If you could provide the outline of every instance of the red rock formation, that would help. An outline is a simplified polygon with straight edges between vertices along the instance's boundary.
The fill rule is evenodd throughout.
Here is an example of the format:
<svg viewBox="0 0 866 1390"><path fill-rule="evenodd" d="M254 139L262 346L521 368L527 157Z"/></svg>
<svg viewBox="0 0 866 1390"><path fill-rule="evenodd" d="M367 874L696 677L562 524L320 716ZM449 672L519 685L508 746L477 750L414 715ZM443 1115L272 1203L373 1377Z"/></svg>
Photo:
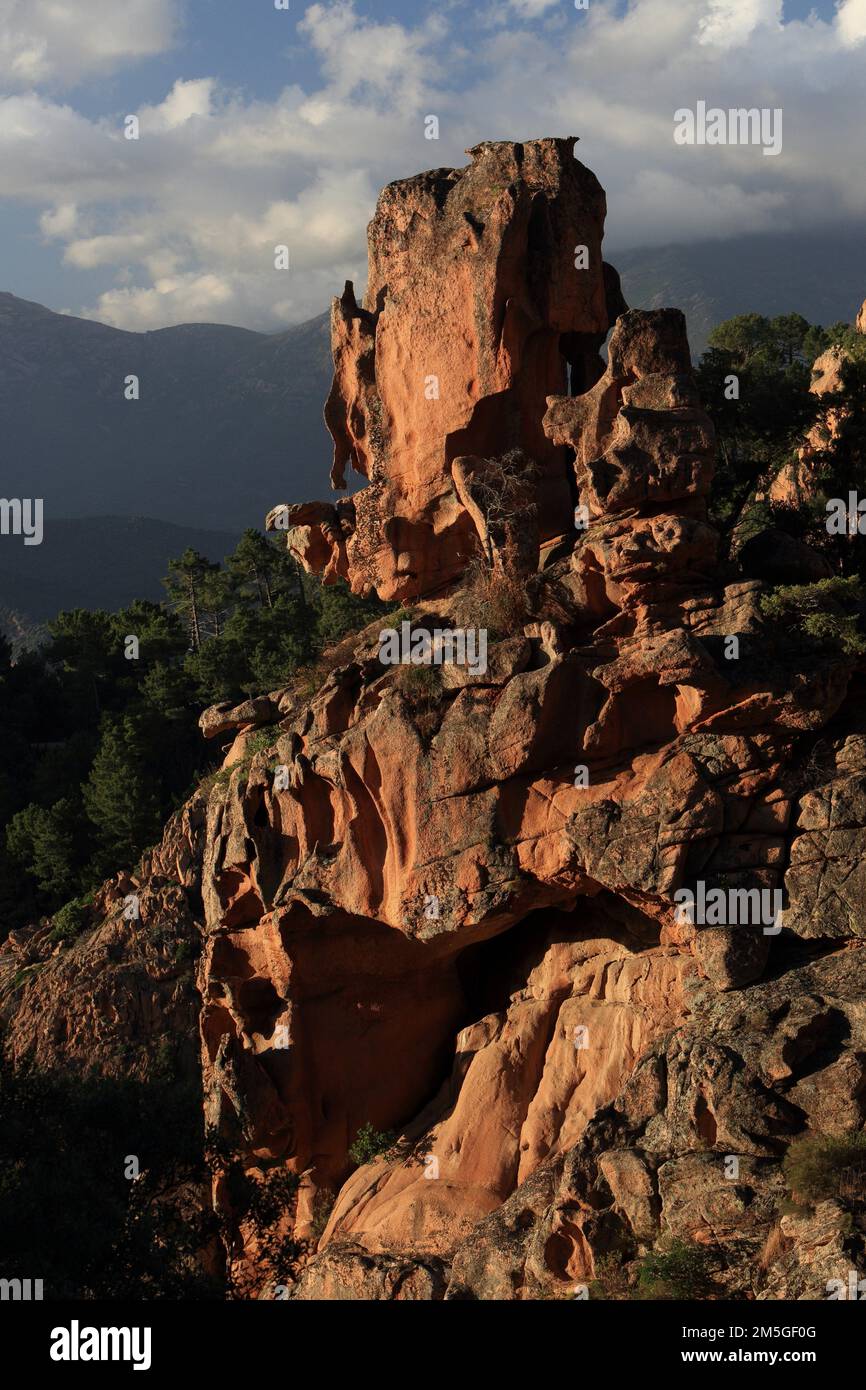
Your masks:
<svg viewBox="0 0 866 1390"><path fill-rule="evenodd" d="M364 307L348 291L334 309L336 379L327 414L336 442L336 481L350 461L370 482L351 502L277 509L272 518L311 567L417 601L412 626L490 626L486 670L451 665L419 687L411 669L379 662L379 624L344 641L312 699L295 686L202 716L205 736L235 739L209 798L193 886L201 886L204 947L198 973L206 1123L219 1142L214 1188L234 1294L267 1298L284 1282L298 1299L563 1297L615 1252L628 1276L662 1234L713 1246L717 1288L740 1297L822 1296L824 1281L865 1246L841 1200L824 1203L809 1217L776 1217L786 1145L809 1125L839 1132L866 1119L862 871L866 823L866 746L850 659L798 653L761 618L761 583L720 564L705 505L714 462L713 432L696 396L682 314L617 311L606 368L597 355L610 315L600 249L603 194L564 141L478 146L468 170L433 172L386 189L371 227L371 280ZM672 895L699 880L732 888L787 889L785 934L678 920ZM267 1195L290 1173L300 1192L280 1207L277 1234L301 1241L301 1255L288 1256L237 1192L238 1174ZM34 1005L61 1010L39 982L26 984L9 1016L13 1050L35 1036ZM89 937L47 969L86 979ZM175 826L144 876L154 886L178 839ZM827 727L827 764L810 763L807 737ZM394 1132L377 1154L355 1147L367 1130ZM428 373L440 377L438 402L417 388ZM483 582L463 571L471 555L484 556ZM589 245L589 270L574 268L576 243ZM724 1166L732 1154L741 1166L733 1184ZM775 1259L757 1259L772 1234Z"/></svg>
<svg viewBox="0 0 866 1390"><path fill-rule="evenodd" d="M701 408L694 385L683 315L675 309L651 313L629 312L620 319L610 341L608 369L592 389L578 397L550 397L544 423L546 433L556 443L573 448L579 500L587 526L583 540L574 553L574 567L584 589L587 605L600 618L622 608L640 625L647 621L641 607L692 592L707 581L716 559L715 535L706 523L706 496L713 476L714 436L710 421Z"/></svg>
<svg viewBox="0 0 866 1390"><path fill-rule="evenodd" d="M520 447L535 461L541 540L562 535L570 510L565 451L544 436L541 427L544 398L553 391L587 389L604 368L597 352L622 304L616 275L601 259L605 196L593 174L573 158L573 138L479 144L467 169L437 170L391 184L382 192L369 231L369 279L364 302L358 306L351 283L331 308L335 377L324 415L336 445L331 483L342 489L348 464L369 483L348 505L309 504L274 509L268 525L291 530L290 546L310 569L348 578L357 591L375 588L383 598L416 598L459 576L478 543L475 522L451 467L462 456L496 458Z"/></svg>
<svg viewBox="0 0 866 1390"><path fill-rule="evenodd" d="M322 1255L305 1278L304 1291L356 1280L349 1251L448 1260L480 1220L553 1156L571 1151L594 1116L617 1096L646 1048L689 1015L689 984L702 977L725 991L761 975L770 943L758 933L684 927L674 922L670 895L699 871L736 883L780 886L791 805L779 782L795 734L824 724L843 700L849 668L833 661L801 673L725 661L721 645L729 635L758 646L760 584L720 583L705 501L713 472L713 430L696 397L682 314L666 310L621 315L610 341L607 370L588 370L582 394L534 399L520 442L537 471L520 474L523 513L538 518L542 538L567 526L543 522L550 455L537 433L573 465L580 524L575 536L548 565L536 601L566 620L536 623L492 649L489 672L473 681L449 670L432 727L425 730L394 672L377 664L375 633L361 643L306 710L290 710L275 728L270 762L291 769L281 788L258 761L211 812L204 1034L212 1121L258 1165L285 1161L304 1178L295 1231L309 1234L320 1202L340 1191L320 1244ZM502 464L474 452L438 464L440 485L455 491L495 571L517 552L519 526L489 526L483 503ZM401 1127L398 1147L349 1176L351 1139L366 1124L383 1129ZM454 245L446 238L432 254L420 236L425 276L450 274ZM255 1236L241 1226L238 1269L241 1281L255 1276ZM460 593L426 602L424 622L444 621ZM435 590L445 571L425 563L426 582ZM348 571L360 551L353 535L344 546ZM575 784L577 762L587 768L589 785ZM595 1041L576 1049L575 1028Z"/></svg>
<svg viewBox="0 0 866 1390"><path fill-rule="evenodd" d="M829 448L837 437L840 425L846 416L846 407L828 404L819 420L808 432L797 452L797 459L785 465L775 477L767 492L770 501L782 506L797 507L814 499L820 491L817 469L821 454ZM843 389L843 368L848 356L846 349L840 346L833 346L820 355L813 364L811 376L810 391L819 398L832 397ZM858 332L866 332L866 316L861 308L856 323Z"/></svg>

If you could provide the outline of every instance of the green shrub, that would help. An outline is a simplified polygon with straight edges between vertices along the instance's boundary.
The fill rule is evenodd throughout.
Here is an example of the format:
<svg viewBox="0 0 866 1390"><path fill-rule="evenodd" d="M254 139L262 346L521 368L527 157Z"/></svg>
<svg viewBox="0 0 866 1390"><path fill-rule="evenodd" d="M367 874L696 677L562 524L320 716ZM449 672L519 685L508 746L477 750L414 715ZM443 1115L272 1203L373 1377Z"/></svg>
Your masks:
<svg viewBox="0 0 866 1390"><path fill-rule="evenodd" d="M245 743L242 758L228 767L221 767L210 771L200 781L198 789L208 797L214 789L224 787L228 785L235 770L240 770L239 790L243 790L248 779L247 774L256 755L272 748L278 736L279 731L272 727L255 730Z"/></svg>
<svg viewBox="0 0 866 1390"><path fill-rule="evenodd" d="M278 731L273 726L266 728L258 729L245 741L243 762L251 761L255 755L268 749L272 746L278 736Z"/></svg>
<svg viewBox="0 0 866 1390"><path fill-rule="evenodd" d="M702 1247L675 1238L665 1250L653 1251L646 1255L641 1263L638 1276L638 1291L640 1299L653 1300L687 1300L707 1297L713 1290L713 1282L708 1271L710 1260L709 1252Z"/></svg>
<svg viewBox="0 0 866 1390"><path fill-rule="evenodd" d="M796 1217L804 1217L810 1215L813 1209L809 1206L800 1204L790 1198L785 1198L779 1204L778 1209L779 1215L786 1215Z"/></svg>
<svg viewBox="0 0 866 1390"><path fill-rule="evenodd" d="M30 979L34 977L43 967L43 963L38 962L24 967L15 972L11 984L11 988L13 992L19 989Z"/></svg>
<svg viewBox="0 0 866 1390"><path fill-rule="evenodd" d="M92 892L67 902L52 917L52 929L49 935L49 940L55 943L75 939L90 923L92 914L90 910L95 899Z"/></svg>
<svg viewBox="0 0 866 1390"><path fill-rule="evenodd" d="M781 586L761 599L762 612L770 619L781 624L797 623L800 630L821 646L837 648L847 655L856 656L866 652L866 639L859 627L859 614L856 610L866 598L859 576L842 577L836 576L810 584Z"/></svg>
<svg viewBox="0 0 866 1390"><path fill-rule="evenodd" d="M392 612L387 612L383 617L383 625L399 629L403 621L407 621L411 622L416 611L415 607L407 606L400 606Z"/></svg>
<svg viewBox="0 0 866 1390"><path fill-rule="evenodd" d="M227 785L230 779L231 773L231 769L223 768L213 768L200 780L199 789L207 798L216 787L223 787Z"/></svg>
<svg viewBox="0 0 866 1390"><path fill-rule="evenodd" d="M839 1136L823 1135L810 1135L794 1140L789 1147L783 1163L783 1170L792 1194L796 1198L804 1198L812 1202L847 1195L854 1195L855 1189L866 1194L866 1133L857 1131Z"/></svg>
<svg viewBox="0 0 866 1390"><path fill-rule="evenodd" d="M630 1295L628 1271L620 1257L613 1253L608 1253L595 1260L596 1277L589 1287L590 1298L596 1300L610 1300L619 1301L628 1299Z"/></svg>
<svg viewBox="0 0 866 1390"><path fill-rule="evenodd" d="M437 703L442 693L442 683L441 668L433 665L407 665L399 667L396 680L397 686L411 707L416 710L429 709Z"/></svg>
<svg viewBox="0 0 866 1390"><path fill-rule="evenodd" d="M158 1043L153 1060L152 1075L160 1082L171 1082L177 1074L177 1051L175 1045L169 1039L163 1038Z"/></svg>
<svg viewBox="0 0 866 1390"><path fill-rule="evenodd" d="M324 1232L336 1201L336 1194L323 1189L317 1192L314 1199L311 1223L312 1239L317 1243Z"/></svg>
<svg viewBox="0 0 866 1390"><path fill-rule="evenodd" d="M248 1211L259 1226L271 1227L288 1214L294 1213L300 1181L298 1174L282 1168L276 1168L267 1172L261 1181L249 1181L250 1195Z"/></svg>
<svg viewBox="0 0 866 1390"><path fill-rule="evenodd" d="M287 1231L293 1227L300 1179L298 1175L281 1168L270 1169L259 1177L254 1177L245 1171L241 1162L226 1146L224 1142L209 1134L207 1138L207 1151L212 1170L221 1172L235 1218L254 1224L258 1246L258 1261L269 1266L276 1282L292 1282L298 1275L297 1263L303 1249ZM224 1240L229 1238L230 1227L223 1225Z"/></svg>
<svg viewBox="0 0 866 1390"><path fill-rule="evenodd" d="M320 662L303 666L298 672L294 684L294 691L305 704L311 702L324 684L329 672L326 666Z"/></svg>
<svg viewBox="0 0 866 1390"><path fill-rule="evenodd" d="M198 954L197 944L190 940L181 940L176 942L174 953L174 959L176 964L181 965L191 964L196 958Z"/></svg>
<svg viewBox="0 0 866 1390"><path fill-rule="evenodd" d="M390 1131L376 1131L368 1121L359 1130L352 1145L349 1149L349 1154L353 1161L359 1166L370 1162L393 1147L396 1141L396 1135Z"/></svg>

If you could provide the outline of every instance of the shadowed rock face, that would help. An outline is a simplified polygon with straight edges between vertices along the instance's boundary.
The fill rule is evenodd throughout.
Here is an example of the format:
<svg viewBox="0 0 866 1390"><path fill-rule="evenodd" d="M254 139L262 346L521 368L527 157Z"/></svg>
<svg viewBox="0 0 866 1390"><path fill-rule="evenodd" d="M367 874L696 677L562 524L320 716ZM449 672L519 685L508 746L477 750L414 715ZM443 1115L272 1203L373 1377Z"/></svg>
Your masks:
<svg viewBox="0 0 866 1390"><path fill-rule="evenodd" d="M226 779L174 821L141 872L144 898L165 910L168 865L196 900L204 945L197 975L206 1123L220 1144L213 1189L235 1292L263 1298L288 1281L296 1298L475 1299L563 1296L615 1260L627 1274L658 1240L674 1236L710 1248L717 1290L742 1298L820 1297L866 1250L842 1190L807 1212L779 1215L786 1188L781 1162L793 1136L861 1129L866 1118L866 920L861 867L866 836L866 748L861 677L849 659L800 651L761 618L762 583L721 562L705 506L714 464L713 429L696 396L682 314L619 310L604 364L597 355L609 311L598 243L604 196L562 140L478 147L469 170L430 173L385 189L371 231L371 296L361 309L346 295L335 309L336 384L328 406L340 469L351 460L371 481L352 503L291 508L289 544L317 567L392 594L420 593L413 627L448 626L464 608L487 621L462 567L477 550L500 581L520 580L527 613L491 634L486 671L451 665L422 689L377 659L379 624L342 642L313 697L295 686L202 715L203 734L229 742ZM61 981L92 977L95 933L59 955L7 1005L7 1050L79 1064L94 1019L64 1032ZM672 895L699 882L732 890L785 890L784 932L678 919ZM529 461L517 512L492 526L484 498L517 445ZM287 1170L300 1180L299 1196L267 1221L236 1197L237 1170L266 1193ZM364 1127L397 1135L385 1153L350 1154ZM408 388L428 368L440 378L439 402ZM598 271L575 269L573 247L582 238ZM104 966L103 999L131 986ZM274 1235L302 1241L300 1258L275 1252ZM247 744L263 728L272 744L250 757Z"/></svg>
<svg viewBox="0 0 866 1390"><path fill-rule="evenodd" d="M332 344L336 373L324 414L335 443L332 484L342 489L348 466L368 480L351 509L289 507L281 522L292 529L291 546L310 569L346 577L357 592L375 588L383 598L415 598L459 577L478 543L476 527L451 477L452 463L462 456L497 457L522 447L537 464L540 540L562 535L571 508L566 451L541 431L545 397L553 392L586 389L604 370L598 351L622 303L617 277L600 257L606 198L594 175L573 158L574 138L478 144L466 169L439 169L389 185L382 193L368 231L369 277L365 300L358 306L351 283L332 307Z"/></svg>

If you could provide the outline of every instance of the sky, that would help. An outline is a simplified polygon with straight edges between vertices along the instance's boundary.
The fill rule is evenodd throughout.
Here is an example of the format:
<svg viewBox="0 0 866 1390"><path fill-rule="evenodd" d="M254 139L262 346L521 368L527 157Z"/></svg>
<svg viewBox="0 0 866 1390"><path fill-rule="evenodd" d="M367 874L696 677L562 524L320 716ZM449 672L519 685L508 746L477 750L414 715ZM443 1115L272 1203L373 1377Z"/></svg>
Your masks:
<svg viewBox="0 0 866 1390"><path fill-rule="evenodd" d="M821 227L866 219L863 133L866 128L866 0L589 0L584 11L568 0L73 0L0 0L0 288L64 311L138 331L191 321L224 322L273 333L322 312L347 278L365 285L365 230L382 184L427 168L465 164L465 149L483 139L578 135L577 157L595 172L608 193L607 251L786 229L814 238L818 274ZM703 100L710 106L782 109L783 151L768 158L758 146L681 146L674 141L674 112ZM289 269L275 269L274 248L289 247ZM430 114L439 118L439 140L424 138ZM125 120L137 116L139 139L124 138Z"/></svg>

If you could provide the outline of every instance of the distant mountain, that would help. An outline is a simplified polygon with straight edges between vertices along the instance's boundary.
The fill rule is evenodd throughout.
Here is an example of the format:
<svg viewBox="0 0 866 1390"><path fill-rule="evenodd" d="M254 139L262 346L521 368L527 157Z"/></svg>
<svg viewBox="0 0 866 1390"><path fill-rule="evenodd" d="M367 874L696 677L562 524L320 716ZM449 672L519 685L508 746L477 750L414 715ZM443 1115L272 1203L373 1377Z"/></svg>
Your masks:
<svg viewBox="0 0 866 1390"><path fill-rule="evenodd" d="M271 336L225 325L191 324L144 333L132 333L65 315L6 293L0 294L0 441L3 496L43 497L46 519L101 514L146 516L181 525L211 528L260 525L267 510L278 502L308 499L326 491L331 445L321 415L331 376L327 315ZM139 376L140 400L124 399L124 378Z"/></svg>
<svg viewBox="0 0 866 1390"><path fill-rule="evenodd" d="M136 596L158 597L167 559L191 545L218 560L230 548L245 525L261 526L266 511L278 502L327 496L331 445L321 416L331 377L327 314L273 336L224 325L191 324L145 333L131 333L58 313L8 294L0 294L0 495L44 498L46 538L40 547L25 547L19 537L0 537L0 609L9 631L28 628L65 606L118 607ZM687 316L693 356L699 356L715 323L752 309L768 315L796 311L817 324L853 319L866 294L866 228L809 235L788 233L610 253L631 307L681 306ZM140 378L140 400L124 400L124 378L132 373Z"/></svg>
<svg viewBox="0 0 866 1390"><path fill-rule="evenodd" d="M826 326L839 320L852 321L866 296L866 227L845 231L742 236L723 241L651 248L609 253L609 258L620 273L627 302L633 308L680 307L686 314L693 357L704 351L711 328L733 315L754 310L768 316L797 311L811 322Z"/></svg>
<svg viewBox="0 0 866 1390"><path fill-rule="evenodd" d="M0 491L7 496L44 497L46 519L107 514L150 517L180 525L219 529L258 525L274 503L327 496L331 444L321 416L331 377L327 314L272 336L226 325L192 324L135 334L52 311L9 294L0 294ZM703 351L713 325L736 313L755 310L769 315L797 310L814 323L853 319L866 293L865 228L808 235L786 233L609 253L622 276L625 297L632 307L680 306L686 312L694 356ZM124 377L139 376L140 400L124 400Z"/></svg>
<svg viewBox="0 0 866 1390"><path fill-rule="evenodd" d="M154 519L104 516L69 520L46 520L44 539L40 546L25 546L21 537L0 536L0 627L17 645L33 636L35 628L62 609L74 607L116 609L139 597L157 600L166 596L160 581L170 559L179 556L188 546L198 550L212 560L220 560L236 546L240 532L222 532L178 526Z"/></svg>

